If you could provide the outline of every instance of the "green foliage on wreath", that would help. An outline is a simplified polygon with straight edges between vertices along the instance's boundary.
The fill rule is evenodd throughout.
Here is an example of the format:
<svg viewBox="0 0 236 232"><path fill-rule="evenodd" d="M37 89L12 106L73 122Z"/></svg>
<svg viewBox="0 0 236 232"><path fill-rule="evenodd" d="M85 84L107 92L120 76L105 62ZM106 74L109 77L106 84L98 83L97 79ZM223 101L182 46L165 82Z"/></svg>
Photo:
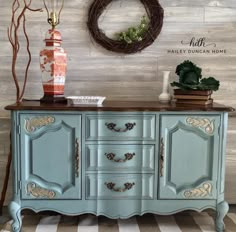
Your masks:
<svg viewBox="0 0 236 232"><path fill-rule="evenodd" d="M143 16L139 25L135 27L131 27L126 30L128 31L117 33L116 32L117 40L120 41L124 41L128 44L130 44L134 42L141 41L143 40L144 36L148 29L149 20L148 19L146 16Z"/></svg>
<svg viewBox="0 0 236 232"><path fill-rule="evenodd" d="M201 79L202 77L202 69L195 65L195 64L188 60L187 60L177 66L176 69L176 73L179 77L179 82L172 82L171 85L173 87L177 87L184 90L211 90L215 91L219 90L220 82L213 77L210 77Z"/></svg>

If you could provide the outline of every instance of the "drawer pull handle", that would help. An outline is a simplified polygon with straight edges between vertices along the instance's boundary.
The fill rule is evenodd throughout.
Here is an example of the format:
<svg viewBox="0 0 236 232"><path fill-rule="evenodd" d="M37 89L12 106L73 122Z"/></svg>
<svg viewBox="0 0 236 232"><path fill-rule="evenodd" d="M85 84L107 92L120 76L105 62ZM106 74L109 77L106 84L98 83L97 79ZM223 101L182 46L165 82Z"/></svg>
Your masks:
<svg viewBox="0 0 236 232"><path fill-rule="evenodd" d="M117 192L124 192L128 190L132 189L132 187L136 184L134 183L130 183L128 182L124 184L124 188L120 187L116 188L115 187L116 184L112 182L108 182L108 183L105 182L106 187L110 190Z"/></svg>
<svg viewBox="0 0 236 232"><path fill-rule="evenodd" d="M135 153L128 153L124 154L125 158L126 159L120 159L122 158L115 159L116 154L112 153L105 153L104 155L106 156L108 160L119 163L123 163L129 160L132 160L135 155Z"/></svg>
<svg viewBox="0 0 236 232"><path fill-rule="evenodd" d="M75 145L75 173L76 177L79 177L79 162L80 158L79 151L79 145L78 138L76 138Z"/></svg>
<svg viewBox="0 0 236 232"><path fill-rule="evenodd" d="M126 132L133 129L136 124L137 123L127 123L125 124L125 128L116 128L116 124L114 123L108 123L104 124L106 125L108 129L116 132Z"/></svg>
<svg viewBox="0 0 236 232"><path fill-rule="evenodd" d="M161 138L160 143L160 177L164 176L163 175L164 161L164 145L163 138Z"/></svg>

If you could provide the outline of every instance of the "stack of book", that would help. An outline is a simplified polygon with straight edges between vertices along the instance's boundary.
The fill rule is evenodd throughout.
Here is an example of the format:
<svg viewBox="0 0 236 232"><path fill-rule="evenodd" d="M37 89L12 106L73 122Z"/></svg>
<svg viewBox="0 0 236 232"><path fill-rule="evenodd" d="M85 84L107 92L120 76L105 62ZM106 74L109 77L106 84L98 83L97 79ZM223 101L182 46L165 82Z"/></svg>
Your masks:
<svg viewBox="0 0 236 232"><path fill-rule="evenodd" d="M174 89L174 97L176 104L185 104L204 105L208 105L213 104L213 99L211 98L212 90L187 90L187 91L179 89Z"/></svg>

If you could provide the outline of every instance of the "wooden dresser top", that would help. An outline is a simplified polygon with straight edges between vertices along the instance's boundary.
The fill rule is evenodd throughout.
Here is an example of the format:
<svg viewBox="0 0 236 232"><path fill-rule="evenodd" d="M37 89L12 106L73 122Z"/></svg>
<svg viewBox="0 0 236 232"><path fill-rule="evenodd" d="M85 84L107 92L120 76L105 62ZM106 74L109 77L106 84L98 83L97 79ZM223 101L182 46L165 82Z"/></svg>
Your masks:
<svg viewBox="0 0 236 232"><path fill-rule="evenodd" d="M43 104L38 101L24 101L20 103L16 103L5 107L6 110L36 110L71 111L214 111L220 111L231 112L235 110L231 107L215 103L212 105L207 106L201 105L190 105L170 103L171 104L162 104L157 101L111 101L105 100L102 106L90 105L82 105L60 104Z"/></svg>

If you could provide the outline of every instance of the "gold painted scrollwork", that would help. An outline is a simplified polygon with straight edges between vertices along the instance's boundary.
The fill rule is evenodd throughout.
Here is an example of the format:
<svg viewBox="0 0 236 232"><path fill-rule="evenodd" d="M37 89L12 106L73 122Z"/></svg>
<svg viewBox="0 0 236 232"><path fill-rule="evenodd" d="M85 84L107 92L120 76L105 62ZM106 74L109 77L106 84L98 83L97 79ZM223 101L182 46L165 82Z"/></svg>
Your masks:
<svg viewBox="0 0 236 232"><path fill-rule="evenodd" d="M204 129L204 131L208 134L213 134L215 128L214 124L214 120L210 120L206 118L198 118L188 117L186 120L187 123L195 127L197 127L203 129Z"/></svg>
<svg viewBox="0 0 236 232"><path fill-rule="evenodd" d="M30 133L31 133L40 128L44 126L49 125L55 122L55 118L51 116L41 116L43 117L38 117L29 119L25 119L25 130Z"/></svg>
<svg viewBox="0 0 236 232"><path fill-rule="evenodd" d="M205 183L200 187L196 188L188 190L187 189L184 193L184 196L187 198L194 198L205 197L211 194L212 192L212 185L209 183Z"/></svg>
<svg viewBox="0 0 236 232"><path fill-rule="evenodd" d="M28 183L27 186L27 192L28 196L30 194L37 198L46 198L53 199L56 195L56 193L54 191L46 189L36 185L36 184L32 182L33 183Z"/></svg>

